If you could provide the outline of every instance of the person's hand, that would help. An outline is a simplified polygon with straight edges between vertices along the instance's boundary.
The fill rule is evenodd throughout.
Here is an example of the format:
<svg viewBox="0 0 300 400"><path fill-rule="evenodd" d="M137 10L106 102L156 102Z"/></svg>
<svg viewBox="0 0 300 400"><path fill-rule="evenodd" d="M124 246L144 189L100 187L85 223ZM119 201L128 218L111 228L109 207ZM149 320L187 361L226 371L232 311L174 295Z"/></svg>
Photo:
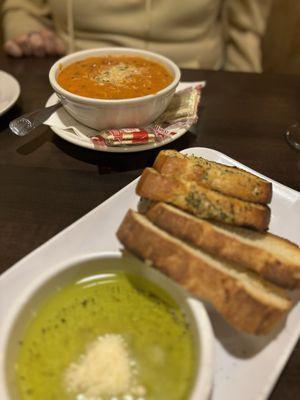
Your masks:
<svg viewBox="0 0 300 400"><path fill-rule="evenodd" d="M4 45L4 50L10 55L14 57L34 56L39 57L43 57L47 55L62 55L66 53L66 47L63 41L52 31L48 29L41 29L43 30L22 35L14 39L7 41Z"/></svg>

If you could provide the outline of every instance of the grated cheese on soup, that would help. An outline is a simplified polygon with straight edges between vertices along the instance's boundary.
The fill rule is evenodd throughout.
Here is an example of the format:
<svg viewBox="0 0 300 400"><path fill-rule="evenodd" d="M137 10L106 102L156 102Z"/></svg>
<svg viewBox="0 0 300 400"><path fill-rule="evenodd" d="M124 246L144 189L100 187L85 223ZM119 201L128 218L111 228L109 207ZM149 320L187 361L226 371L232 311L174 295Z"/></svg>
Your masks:
<svg viewBox="0 0 300 400"><path fill-rule="evenodd" d="M122 336L118 334L108 334L99 337L89 345L85 353L81 355L78 361L70 365L65 374L65 384L68 392L76 394L78 399L87 400L100 400L104 396L123 396L122 399L134 399L136 395L142 397L145 393L145 389L137 383L137 370L135 361L131 359L129 353L126 342Z"/></svg>
<svg viewBox="0 0 300 400"><path fill-rule="evenodd" d="M137 74L137 73L142 74L142 68L139 72L139 70L136 66L123 63L119 63L119 64L111 66L107 69L103 71L102 71L97 75L93 78L99 83L110 83L114 85L121 84L125 84L126 80L132 76L132 75Z"/></svg>

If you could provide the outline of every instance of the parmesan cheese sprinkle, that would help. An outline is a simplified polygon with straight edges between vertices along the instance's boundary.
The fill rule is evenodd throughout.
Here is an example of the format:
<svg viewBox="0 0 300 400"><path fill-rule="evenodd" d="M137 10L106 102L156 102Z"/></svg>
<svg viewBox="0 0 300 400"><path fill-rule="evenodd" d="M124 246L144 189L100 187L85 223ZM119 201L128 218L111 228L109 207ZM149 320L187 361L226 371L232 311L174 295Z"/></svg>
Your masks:
<svg viewBox="0 0 300 400"><path fill-rule="evenodd" d="M100 336L88 346L84 354L82 354L77 362L70 365L65 374L65 384L68 392L75 394L77 400L101 400L105 399L124 400L144 399L145 391L144 387L138 384L136 362L130 357L126 341L120 334L108 334Z"/></svg>
<svg viewBox="0 0 300 400"><path fill-rule="evenodd" d="M138 69L136 66L123 63L118 63L120 64L110 66L106 69L97 75L96 75L94 79L99 83L110 83L115 85L122 84L126 84L127 79L129 79L132 75L137 74L143 75L143 70L142 68Z"/></svg>

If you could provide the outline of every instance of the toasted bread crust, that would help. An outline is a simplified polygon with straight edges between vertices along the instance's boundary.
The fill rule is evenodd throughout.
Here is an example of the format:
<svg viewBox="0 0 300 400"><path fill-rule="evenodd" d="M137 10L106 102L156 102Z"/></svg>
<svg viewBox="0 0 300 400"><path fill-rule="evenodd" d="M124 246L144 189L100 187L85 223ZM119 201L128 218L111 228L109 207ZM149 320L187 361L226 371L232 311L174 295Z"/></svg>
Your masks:
<svg viewBox="0 0 300 400"><path fill-rule="evenodd" d="M158 171L164 175L172 176L176 177L180 174L181 179L197 182L203 186L217 191L227 195L235 197L243 200L257 203L266 204L271 201L272 193L272 184L250 173L236 167L228 166L206 160L200 157L189 156L181 154L174 150L164 150L159 153L154 163L153 167Z"/></svg>
<svg viewBox="0 0 300 400"><path fill-rule="evenodd" d="M238 229L239 236L230 234L230 230L226 230L226 226L219 226L192 216L169 205L160 202L149 209L146 216L156 225L167 232L208 252L229 261L238 263L245 267L255 271L261 276L278 285L287 288L292 289L300 286L300 248L286 240L269 233L256 233L242 229ZM258 246L257 242L265 236L269 236L267 237L274 242L274 248L277 249L276 245L280 243L281 247L292 248L295 252L299 251L299 263L290 261L278 252L268 250ZM243 241L243 233L245 237L253 237L253 241Z"/></svg>
<svg viewBox="0 0 300 400"><path fill-rule="evenodd" d="M197 252L182 242L157 228L144 217L130 210L126 216L118 230L117 236L127 249L144 260L151 260L157 268L175 280L193 294L212 303L217 310L223 315L225 319L238 329L255 334L267 334L285 314L291 306L290 302L285 296L281 306L267 301L264 296L260 297L246 286L242 281L214 267L213 263L208 262L205 258L201 258L201 253Z"/></svg>
<svg viewBox="0 0 300 400"><path fill-rule="evenodd" d="M267 229L270 221L270 210L267 206L243 201L217 192L206 188L196 183L174 178L174 177L162 175L152 168L146 168L143 172L136 189L137 194L150 200L166 202L174 205L202 218L215 220L221 222L241 226L245 226L262 231Z"/></svg>

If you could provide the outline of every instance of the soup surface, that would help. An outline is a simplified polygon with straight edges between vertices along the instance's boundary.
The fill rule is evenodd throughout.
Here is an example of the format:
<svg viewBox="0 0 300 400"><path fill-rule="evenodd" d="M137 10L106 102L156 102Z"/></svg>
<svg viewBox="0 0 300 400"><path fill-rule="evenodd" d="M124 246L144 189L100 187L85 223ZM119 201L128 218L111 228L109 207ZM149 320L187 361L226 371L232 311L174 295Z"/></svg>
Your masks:
<svg viewBox="0 0 300 400"><path fill-rule="evenodd" d="M162 65L149 59L135 56L114 55L112 56L91 57L71 64L61 70L57 78L58 83L66 90L75 94L87 97L101 99L125 99L139 97L156 93L170 84L173 80L173 75Z"/></svg>
<svg viewBox="0 0 300 400"><path fill-rule="evenodd" d="M100 276L86 277L61 289L45 302L41 307L27 329L20 347L16 368L20 400L70 400L176 400L187 400L193 381L195 365L192 336L183 313L169 296L159 288L140 277L119 272L109 273Z"/></svg>

